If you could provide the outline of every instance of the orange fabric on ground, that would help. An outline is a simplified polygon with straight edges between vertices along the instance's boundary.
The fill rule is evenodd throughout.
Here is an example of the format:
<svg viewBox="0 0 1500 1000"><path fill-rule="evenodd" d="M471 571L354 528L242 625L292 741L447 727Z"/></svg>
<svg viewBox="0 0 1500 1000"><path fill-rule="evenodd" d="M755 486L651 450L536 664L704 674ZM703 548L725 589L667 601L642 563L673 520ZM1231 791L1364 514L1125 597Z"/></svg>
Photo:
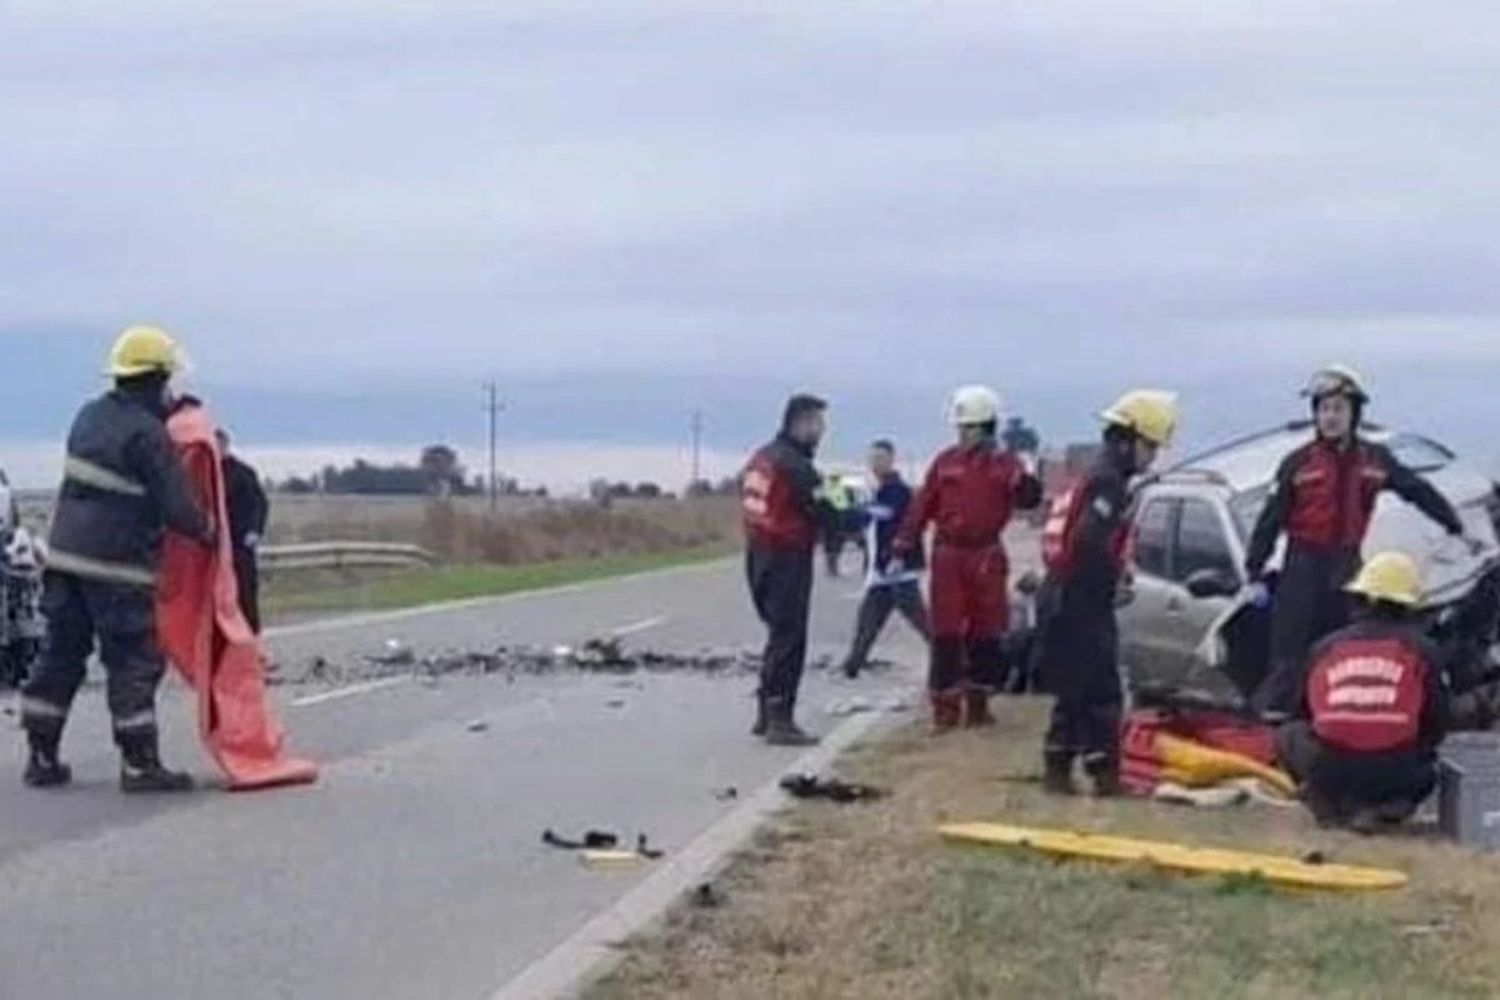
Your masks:
<svg viewBox="0 0 1500 1000"><path fill-rule="evenodd" d="M189 405L172 417L168 426L197 499L218 527L218 540L213 550L171 533L165 540L157 590L158 636L163 653L197 693L200 735L207 750L225 775L232 790L241 791L315 782L319 773L316 764L284 755L284 733L275 719L265 685L265 654L260 639L252 633L240 609L232 558L222 467L211 419L203 408Z"/></svg>

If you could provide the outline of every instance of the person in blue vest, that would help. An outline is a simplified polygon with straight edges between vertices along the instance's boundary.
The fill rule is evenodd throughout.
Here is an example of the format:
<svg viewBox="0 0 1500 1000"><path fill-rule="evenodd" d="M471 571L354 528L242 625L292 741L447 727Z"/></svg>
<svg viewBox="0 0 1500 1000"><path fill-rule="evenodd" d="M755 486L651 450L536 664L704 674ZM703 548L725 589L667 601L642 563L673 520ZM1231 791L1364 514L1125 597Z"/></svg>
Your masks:
<svg viewBox="0 0 1500 1000"><path fill-rule="evenodd" d="M859 610L854 642L842 668L847 677L856 679L868 663L869 654L893 612L899 612L925 640L929 639L929 622L921 587L924 554L920 543L902 559L894 558L893 545L913 499L913 491L896 469L896 449L891 441L883 439L872 443L868 461L876 486L873 500L862 511L866 527L866 547L870 557L865 594Z"/></svg>

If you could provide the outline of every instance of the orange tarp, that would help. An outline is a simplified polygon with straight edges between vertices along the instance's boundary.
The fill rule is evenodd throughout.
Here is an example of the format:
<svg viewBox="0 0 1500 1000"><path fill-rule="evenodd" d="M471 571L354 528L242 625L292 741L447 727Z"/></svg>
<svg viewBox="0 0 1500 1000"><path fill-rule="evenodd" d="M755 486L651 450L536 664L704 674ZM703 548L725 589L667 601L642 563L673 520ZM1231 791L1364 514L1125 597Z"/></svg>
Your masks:
<svg viewBox="0 0 1500 1000"><path fill-rule="evenodd" d="M319 773L316 765L284 754L284 733L274 717L266 685L266 655L260 639L250 631L240 608L229 533L224 479L212 421L204 408L191 406L179 410L168 426L197 499L219 528L217 544L211 549L183 537L169 534L165 541L157 593L158 633L162 651L197 694L200 735L206 748L235 791L315 782Z"/></svg>

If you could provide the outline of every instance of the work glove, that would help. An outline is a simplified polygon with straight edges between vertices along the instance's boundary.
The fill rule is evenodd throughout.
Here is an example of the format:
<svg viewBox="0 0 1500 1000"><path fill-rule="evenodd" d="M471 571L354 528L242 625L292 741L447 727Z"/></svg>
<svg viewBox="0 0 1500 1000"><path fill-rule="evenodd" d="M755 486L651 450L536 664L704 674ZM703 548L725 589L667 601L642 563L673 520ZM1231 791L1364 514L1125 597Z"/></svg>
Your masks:
<svg viewBox="0 0 1500 1000"><path fill-rule="evenodd" d="M261 537L258 533L250 532L245 535L242 541L243 547L248 550L253 551L257 549L261 541Z"/></svg>
<svg viewBox="0 0 1500 1000"><path fill-rule="evenodd" d="M906 562L904 558L898 556L892 558L887 564L886 571L886 575L890 576L894 576L902 574L906 572L907 568Z"/></svg>
<svg viewBox="0 0 1500 1000"><path fill-rule="evenodd" d="M1264 610L1270 607L1273 599L1269 588L1263 581L1255 581L1243 587L1240 597L1244 603L1259 610Z"/></svg>

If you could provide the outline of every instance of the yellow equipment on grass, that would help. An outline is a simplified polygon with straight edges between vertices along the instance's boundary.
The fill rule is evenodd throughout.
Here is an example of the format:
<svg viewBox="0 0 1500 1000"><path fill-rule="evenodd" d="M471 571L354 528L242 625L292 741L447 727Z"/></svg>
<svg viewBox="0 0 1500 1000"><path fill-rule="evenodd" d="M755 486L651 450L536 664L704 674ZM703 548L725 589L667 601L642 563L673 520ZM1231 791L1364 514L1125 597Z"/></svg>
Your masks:
<svg viewBox="0 0 1500 1000"><path fill-rule="evenodd" d="M1400 871L1308 862L1288 857L1111 836L1099 836L1073 831L1023 828L994 822L945 825L938 831L944 839L958 843L1026 849L1049 856L1123 864L1143 864L1166 871L1197 875L1220 875L1262 879L1274 885L1293 888L1345 892L1389 890L1405 887L1409 878Z"/></svg>

